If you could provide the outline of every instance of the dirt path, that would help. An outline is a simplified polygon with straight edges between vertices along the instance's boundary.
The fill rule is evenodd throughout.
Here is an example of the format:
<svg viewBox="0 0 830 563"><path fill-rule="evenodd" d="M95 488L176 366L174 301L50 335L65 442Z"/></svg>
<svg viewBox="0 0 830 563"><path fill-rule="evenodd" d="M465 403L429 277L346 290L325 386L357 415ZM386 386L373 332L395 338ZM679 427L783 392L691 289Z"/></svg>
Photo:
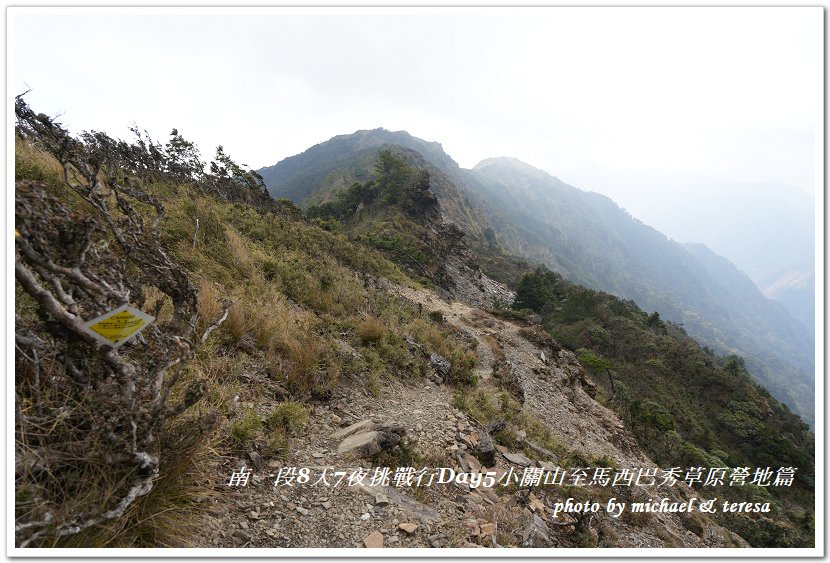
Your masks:
<svg viewBox="0 0 830 563"><path fill-rule="evenodd" d="M399 287L399 293L410 301L423 303L430 310L441 311L449 323L472 335L478 342L479 361L475 369L482 385L496 385L490 380L497 355L504 357L517 377L524 393L527 408L541 415L551 431L571 448L587 452L597 457L609 456L633 467L651 463L639 450L616 414L593 400L579 383L583 370L572 353L562 350L555 359L539 347L520 335L520 327L514 323L498 319L480 310L458 302L449 303L426 291Z"/></svg>
<svg viewBox="0 0 830 563"><path fill-rule="evenodd" d="M405 428L410 447L419 454L424 466L453 468L459 472L468 436L484 434L482 426L454 406L453 388L423 380L386 380L378 397L366 393L361 382L342 381L329 402L314 406L306 431L292 439L290 451L283 462L263 460L245 487L227 487L232 470L244 464L253 465L250 460L229 460L217 470L217 498L211 500L212 519L205 525L202 545L209 547L362 547L380 539L385 547L493 547L499 544L523 545L534 510L549 522L544 503L528 507L526 495L498 495L492 490L471 490L468 486L451 484L419 488L372 486L370 478L361 486L328 486L313 483L326 467L331 472L362 467L371 474L375 468L366 460L338 451L339 440L331 435L349 425L367 420ZM479 389L498 391L505 382L494 375L494 367L508 373L524 398L524 407L545 422L552 436L566 447L596 458L604 456L623 466L653 466L615 414L592 399L581 384L584 373L571 352L553 354L524 337L519 326L459 302L447 302L428 290L389 286L403 298L444 315L445 321L477 341ZM647 525L599 518L577 537L574 527L552 527L544 535L544 545L574 546L588 540L589 545L640 547L723 545L732 541L717 527L706 524L695 534L679 519L662 515ZM303 486L273 483L285 468L310 468L312 479ZM511 465L499 454L494 469L502 476ZM558 461L541 453L534 464L553 463ZM274 407L266 401L259 406L266 410Z"/></svg>
<svg viewBox="0 0 830 563"><path fill-rule="evenodd" d="M367 419L403 425L416 446L441 460L445 450L455 443L454 437L460 427L467 427L466 415L451 406L452 398L449 389L429 383L410 385L393 382L384 387L378 398L356 390L363 387L343 382L338 393L327 404L314 407L307 430L292 440L290 454L284 463L270 463L257 472L246 487L228 488L212 541L217 546L296 547L362 547L364 538L374 531L383 533L386 546L449 546L449 532L444 522L449 514L456 513L459 505L447 491L436 488L429 491L428 506L408 494L393 498L394 494L379 488L361 487L343 485L336 487L312 484L326 467L331 472L362 467L372 473L373 467L367 462L350 455L337 453L338 441L330 436L344 426ZM305 486L274 486L280 467L311 468L313 477ZM399 523L415 522L419 528L412 534L396 529ZM378 505L376 492L385 492L391 503ZM236 528L225 532L221 527L230 519L237 521ZM233 466L225 467L229 477Z"/></svg>

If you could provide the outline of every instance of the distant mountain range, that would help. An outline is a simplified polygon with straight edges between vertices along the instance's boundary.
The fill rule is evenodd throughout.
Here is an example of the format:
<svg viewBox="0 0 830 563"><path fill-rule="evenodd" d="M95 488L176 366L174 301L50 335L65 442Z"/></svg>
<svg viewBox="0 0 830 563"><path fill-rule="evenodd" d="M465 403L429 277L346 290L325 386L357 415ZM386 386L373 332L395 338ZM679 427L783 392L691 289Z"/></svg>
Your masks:
<svg viewBox="0 0 830 563"><path fill-rule="evenodd" d="M766 296L780 301L813 335L815 320L815 218L813 197L795 187L774 183L730 183L710 178L690 176L681 178L665 178L665 184L672 194L672 198L652 198L647 205L631 211L672 238L681 242L693 241L705 244L734 263L754 281Z"/></svg>
<svg viewBox="0 0 830 563"><path fill-rule="evenodd" d="M259 171L272 195L305 207L328 202L355 182L370 180L379 148L397 146L419 153L432 174L431 188L440 203L444 216L463 230L472 249L495 242L506 251L547 266L574 282L635 301L642 309L659 312L662 319L682 324L689 334L718 353L744 356L749 371L777 398L798 412L812 426L814 417L813 339L807 329L790 315L783 305L766 297L746 274L702 244L679 244L628 214L609 198L570 186L541 170L512 158L487 158L471 170L460 168L438 143L421 140L401 131L374 129L338 136Z"/></svg>

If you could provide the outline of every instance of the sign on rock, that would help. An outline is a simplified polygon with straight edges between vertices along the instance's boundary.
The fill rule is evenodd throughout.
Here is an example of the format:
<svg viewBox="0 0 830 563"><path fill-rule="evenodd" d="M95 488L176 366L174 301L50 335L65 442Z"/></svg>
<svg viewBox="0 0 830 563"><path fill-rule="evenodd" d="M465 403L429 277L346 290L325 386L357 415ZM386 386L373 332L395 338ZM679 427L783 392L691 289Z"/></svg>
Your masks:
<svg viewBox="0 0 830 563"><path fill-rule="evenodd" d="M135 336L154 321L153 317L126 304L84 323L84 327L87 333L103 344L116 348L120 347Z"/></svg>

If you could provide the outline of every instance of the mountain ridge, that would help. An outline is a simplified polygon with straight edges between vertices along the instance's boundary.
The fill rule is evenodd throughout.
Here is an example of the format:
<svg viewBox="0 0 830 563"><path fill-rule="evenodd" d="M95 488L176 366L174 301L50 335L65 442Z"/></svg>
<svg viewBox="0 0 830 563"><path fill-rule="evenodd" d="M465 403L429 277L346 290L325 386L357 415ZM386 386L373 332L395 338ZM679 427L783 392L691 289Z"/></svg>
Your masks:
<svg viewBox="0 0 830 563"><path fill-rule="evenodd" d="M811 421L813 415L812 346L788 319L789 314L754 290L738 296L745 300L739 305L726 298L725 284L712 281L711 275L727 275L722 268L705 268L694 254L620 208L613 200L599 193L580 190L535 167L512 157L492 157L481 161L472 169L465 169L443 151L441 143L424 141L404 132L378 128L335 137L260 171L272 196L289 197L300 206L329 198L348 182L367 178L372 148L399 144L420 153L430 164L441 171L464 196L445 208L447 219L461 225L473 249L485 246L484 233L491 229L498 245L515 255L550 266L573 281L631 299L647 310L657 310L668 320L684 323L692 335L720 352L745 354L750 370L777 396ZM772 337L772 346L783 351L774 353L750 331L761 326ZM465 217L471 207L476 211Z"/></svg>

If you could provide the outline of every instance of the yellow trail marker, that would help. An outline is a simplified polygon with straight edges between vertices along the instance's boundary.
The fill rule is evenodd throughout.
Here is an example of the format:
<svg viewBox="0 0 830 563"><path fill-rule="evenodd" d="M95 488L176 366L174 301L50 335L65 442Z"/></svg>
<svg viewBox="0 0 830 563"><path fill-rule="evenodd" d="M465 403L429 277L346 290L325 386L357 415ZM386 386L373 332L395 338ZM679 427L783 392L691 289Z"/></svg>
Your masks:
<svg viewBox="0 0 830 563"><path fill-rule="evenodd" d="M84 324L87 333L103 344L118 348L136 335L154 321L154 317L127 305L123 305Z"/></svg>

